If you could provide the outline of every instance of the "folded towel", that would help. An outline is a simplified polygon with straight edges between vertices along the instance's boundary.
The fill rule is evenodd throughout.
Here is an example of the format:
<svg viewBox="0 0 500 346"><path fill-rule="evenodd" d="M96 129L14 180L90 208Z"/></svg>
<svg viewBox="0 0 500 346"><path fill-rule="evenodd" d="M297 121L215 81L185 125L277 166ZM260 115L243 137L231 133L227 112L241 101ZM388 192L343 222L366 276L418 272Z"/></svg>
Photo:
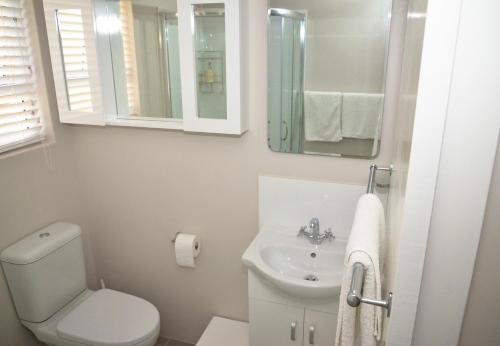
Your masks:
<svg viewBox="0 0 500 346"><path fill-rule="evenodd" d="M381 124L381 116L383 105L383 94L344 93L342 100L342 114L341 118L342 126L342 136L345 137L363 139L379 139L379 128Z"/></svg>
<svg viewBox="0 0 500 346"><path fill-rule="evenodd" d="M376 346L382 335L382 308L362 303L359 307L355 308L349 306L346 301L352 278L353 263L360 262L365 266L363 293L363 297L381 300L381 269L383 261L385 234L385 220L383 207L381 202L375 194L364 194L358 202L351 232L347 246L344 262L344 272L339 305L339 312L335 346Z"/></svg>
<svg viewBox="0 0 500 346"><path fill-rule="evenodd" d="M327 92L305 91L304 96L305 128L305 139L308 141L317 141L338 142L342 140L341 123L341 106L342 94L338 92Z"/></svg>

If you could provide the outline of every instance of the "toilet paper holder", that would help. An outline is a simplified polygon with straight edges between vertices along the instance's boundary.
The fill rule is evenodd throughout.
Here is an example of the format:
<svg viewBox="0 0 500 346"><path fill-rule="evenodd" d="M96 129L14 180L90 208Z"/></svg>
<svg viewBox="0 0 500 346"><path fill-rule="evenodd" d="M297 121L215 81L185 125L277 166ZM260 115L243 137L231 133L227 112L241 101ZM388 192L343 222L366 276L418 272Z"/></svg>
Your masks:
<svg viewBox="0 0 500 346"><path fill-rule="evenodd" d="M177 237L181 232L176 232L175 236L174 237L171 241L171 243L175 245Z"/></svg>

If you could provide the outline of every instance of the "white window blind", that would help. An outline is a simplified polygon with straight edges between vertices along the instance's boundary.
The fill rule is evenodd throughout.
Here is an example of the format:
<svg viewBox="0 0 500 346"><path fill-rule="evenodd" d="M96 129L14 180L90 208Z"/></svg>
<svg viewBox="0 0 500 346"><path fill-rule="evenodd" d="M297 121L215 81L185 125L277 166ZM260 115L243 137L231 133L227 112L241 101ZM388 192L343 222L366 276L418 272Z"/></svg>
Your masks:
<svg viewBox="0 0 500 346"><path fill-rule="evenodd" d="M24 0L0 0L0 153L22 146L42 140L44 135L44 128L38 104L36 84L28 28L28 21L24 7Z"/></svg>
<svg viewBox="0 0 500 346"><path fill-rule="evenodd" d="M130 115L140 115L140 106L139 87L137 67L134 29L133 14L133 6L131 0L120 0L120 10L121 30L124 53L124 59L127 90L128 106Z"/></svg>
<svg viewBox="0 0 500 346"><path fill-rule="evenodd" d="M81 9L61 9L56 11L57 24L60 44L68 105L70 111L87 112L93 112L92 96L91 92L87 53L87 49L85 41L82 12Z"/></svg>

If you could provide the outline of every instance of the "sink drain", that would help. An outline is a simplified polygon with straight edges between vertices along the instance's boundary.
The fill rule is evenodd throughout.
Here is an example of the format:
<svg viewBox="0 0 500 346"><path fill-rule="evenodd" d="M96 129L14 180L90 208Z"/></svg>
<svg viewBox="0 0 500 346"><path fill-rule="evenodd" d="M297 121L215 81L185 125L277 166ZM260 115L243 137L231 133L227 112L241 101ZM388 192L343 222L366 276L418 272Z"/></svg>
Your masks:
<svg viewBox="0 0 500 346"><path fill-rule="evenodd" d="M304 280L309 281L319 281L319 278L316 276L312 274L309 274L305 276L304 279Z"/></svg>

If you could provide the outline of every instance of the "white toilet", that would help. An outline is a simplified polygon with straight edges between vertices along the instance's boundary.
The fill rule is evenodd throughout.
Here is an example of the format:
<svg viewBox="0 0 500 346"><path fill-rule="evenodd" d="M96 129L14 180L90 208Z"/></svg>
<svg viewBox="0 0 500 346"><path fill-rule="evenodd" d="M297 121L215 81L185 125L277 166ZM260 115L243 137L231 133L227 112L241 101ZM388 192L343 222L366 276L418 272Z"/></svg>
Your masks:
<svg viewBox="0 0 500 346"><path fill-rule="evenodd" d="M33 332L38 339L46 344L58 346L153 346L158 338L160 320L158 310L150 303L138 297L108 289L94 291L87 289L80 226L68 223L57 222L36 232L5 249L0 255L0 259L17 312L22 323Z"/></svg>

